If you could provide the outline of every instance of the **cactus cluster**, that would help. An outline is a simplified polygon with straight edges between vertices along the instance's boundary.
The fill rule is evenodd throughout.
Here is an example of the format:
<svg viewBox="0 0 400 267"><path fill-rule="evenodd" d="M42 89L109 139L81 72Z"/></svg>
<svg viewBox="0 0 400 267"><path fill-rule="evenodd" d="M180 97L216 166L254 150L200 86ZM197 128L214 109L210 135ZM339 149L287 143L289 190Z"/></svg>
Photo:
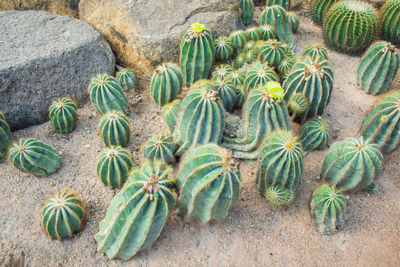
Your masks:
<svg viewBox="0 0 400 267"><path fill-rule="evenodd" d="M163 63L157 67L152 77L150 87L150 93L154 101L157 105L162 106L174 100L178 94L181 89L183 83L183 79L182 74L179 67L172 63Z"/></svg>
<svg viewBox="0 0 400 267"><path fill-rule="evenodd" d="M383 39L391 42L397 45L400 45L400 0L387 0L380 11L380 33Z"/></svg>
<svg viewBox="0 0 400 267"><path fill-rule="evenodd" d="M55 130L59 133L70 133L75 129L77 121L77 106L72 99L65 97L58 99L51 104L49 108L49 117L52 125Z"/></svg>
<svg viewBox="0 0 400 267"><path fill-rule="evenodd" d="M7 156L8 148L9 148L12 137L12 135L9 126L3 113L0 110L0 161L1 161Z"/></svg>

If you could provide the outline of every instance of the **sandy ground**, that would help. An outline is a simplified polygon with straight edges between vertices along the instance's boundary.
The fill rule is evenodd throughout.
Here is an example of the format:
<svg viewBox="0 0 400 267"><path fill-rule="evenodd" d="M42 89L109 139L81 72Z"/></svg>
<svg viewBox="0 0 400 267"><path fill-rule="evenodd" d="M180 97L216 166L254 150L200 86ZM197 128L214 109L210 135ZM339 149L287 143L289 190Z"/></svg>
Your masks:
<svg viewBox="0 0 400 267"><path fill-rule="evenodd" d="M111 260L96 251L94 236L112 198L116 193L104 187L96 177L95 168L96 157L104 146L97 134L97 127L100 117L88 102L79 112L80 119L77 129L70 135L58 135L48 123L23 130L14 133L15 139L22 137L35 137L51 145L62 154L62 165L60 170L49 177L37 178L20 173L7 162L0 163L0 267L24 258L26 266L244 266L399 266L400 258L400 176L400 150L385 156L384 171L377 181L380 190L373 197L363 193L349 195L346 221L343 231L333 236L323 236L314 230L309 213L309 203L313 188L320 183L319 177L323 158L328 150L309 153L305 160L304 180L294 204L290 207L276 208L269 205L258 193L254 185L256 164L247 162L241 165L243 183L240 198L225 220L203 226L184 221L174 213L168 221L161 235L151 248L137 255L129 261ZM332 142L356 135L364 115L377 98L366 94L356 86L356 72L361 56L349 56L330 51L329 56L335 75L335 88L325 116L333 126ZM63 187L76 189L86 202L88 214L83 230L72 238L61 242L48 239L40 227L40 217L43 200L55 190ZM140 144L163 125L158 107L151 101L148 91L130 92L128 96L132 111L130 116L134 129L129 147L137 165L142 157L138 151ZM312 24L308 18L302 17L299 32L297 36L297 54L310 42L322 42L320 28ZM393 89L400 87L400 74L392 85ZM298 133L300 127L293 123L293 130Z"/></svg>

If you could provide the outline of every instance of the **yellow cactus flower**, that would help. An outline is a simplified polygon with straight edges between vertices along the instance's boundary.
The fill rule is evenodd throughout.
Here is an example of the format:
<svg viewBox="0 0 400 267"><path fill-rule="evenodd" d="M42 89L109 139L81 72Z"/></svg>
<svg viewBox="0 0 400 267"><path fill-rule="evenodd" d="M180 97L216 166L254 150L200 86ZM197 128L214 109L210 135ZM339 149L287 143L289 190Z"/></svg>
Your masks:
<svg viewBox="0 0 400 267"><path fill-rule="evenodd" d="M284 91L281 86L280 83L274 81L270 81L266 83L264 87L265 87L272 96L273 98L278 100L279 99L283 98L285 95Z"/></svg>
<svg viewBox="0 0 400 267"><path fill-rule="evenodd" d="M192 24L191 25L191 26L194 32L195 31L196 33L200 33L204 31L205 27L205 25L200 23L194 23Z"/></svg>

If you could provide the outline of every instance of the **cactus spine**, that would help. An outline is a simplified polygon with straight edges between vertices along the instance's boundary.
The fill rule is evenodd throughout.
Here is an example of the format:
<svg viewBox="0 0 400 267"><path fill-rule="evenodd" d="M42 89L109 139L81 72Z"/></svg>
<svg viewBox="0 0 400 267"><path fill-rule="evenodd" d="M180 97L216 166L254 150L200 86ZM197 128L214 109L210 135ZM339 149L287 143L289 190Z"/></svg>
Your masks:
<svg viewBox="0 0 400 267"><path fill-rule="evenodd" d="M219 98L222 100L225 110L229 112L232 112L237 102L237 98L236 89L232 82L227 80L217 80L216 83L216 90L218 93Z"/></svg>
<svg viewBox="0 0 400 267"><path fill-rule="evenodd" d="M232 82L234 85L235 86L243 85L245 81L246 77L246 73L242 71L237 70L233 70L227 77L227 80Z"/></svg>
<svg viewBox="0 0 400 267"><path fill-rule="evenodd" d="M221 220L227 216L229 210L238 200L241 182L239 166L239 161L227 150L220 147L215 144L206 144L194 148L187 152L182 160L178 174L177 182L181 195L179 202L179 208L180 214L189 216L199 223L206 223L210 221Z"/></svg>
<svg viewBox="0 0 400 267"><path fill-rule="evenodd" d="M262 63L268 62L270 66L277 68L281 61L285 56L285 50L283 46L282 47L282 43L275 39L274 39L264 42L264 44L260 49L259 53L260 59Z"/></svg>
<svg viewBox="0 0 400 267"><path fill-rule="evenodd" d="M0 110L0 161L1 161L7 156L8 148L10 146L11 138L12 140L12 135L8 124L3 113Z"/></svg>
<svg viewBox="0 0 400 267"><path fill-rule="evenodd" d="M262 40L267 41L271 39L275 39L277 38L275 30L273 26L266 24L259 26L262 36Z"/></svg>
<svg viewBox="0 0 400 267"><path fill-rule="evenodd" d="M265 197L269 203L276 206L287 205L291 203L294 199L295 195L293 189L284 187L279 185L270 185L272 186L268 186L265 192Z"/></svg>
<svg viewBox="0 0 400 267"><path fill-rule="evenodd" d="M131 129L130 123L128 118L122 112L118 111L112 111L105 114L101 119L99 126L99 132L101 137L103 141L106 146L120 146L125 147L129 141Z"/></svg>
<svg viewBox="0 0 400 267"><path fill-rule="evenodd" d="M384 39L393 43L400 46L400 0L388 0L381 9L380 14L380 33L383 38Z"/></svg>
<svg viewBox="0 0 400 267"><path fill-rule="evenodd" d="M308 108L309 106L309 102L307 98L308 97L303 96L305 95L300 93L295 93L289 98L287 106L288 105L289 112L290 111L293 115L294 118L296 115L297 114L301 114L305 112Z"/></svg>
<svg viewBox="0 0 400 267"><path fill-rule="evenodd" d="M293 57L285 56L284 56L280 62L277 68L277 70L282 81L284 81L296 62L296 61Z"/></svg>
<svg viewBox="0 0 400 267"><path fill-rule="evenodd" d="M218 38L214 41L216 51L215 53L216 59L222 62L224 62L231 58L232 54L233 56L234 49L234 45L232 41L227 37L226 36L222 36Z"/></svg>
<svg viewBox="0 0 400 267"><path fill-rule="evenodd" d="M332 6L336 3L341 1L343 0L314 0L312 4L312 12L311 10L312 19L316 24L321 25L323 24L324 17L326 13L329 9Z"/></svg>
<svg viewBox="0 0 400 267"><path fill-rule="evenodd" d="M266 3L267 6L271 6L276 5L282 6L286 11L289 11L291 8L291 0L267 0Z"/></svg>
<svg viewBox="0 0 400 267"><path fill-rule="evenodd" d="M212 75L213 79L216 80L220 79L223 80L234 70L230 65L222 64L218 66L217 66L213 72Z"/></svg>
<svg viewBox="0 0 400 267"><path fill-rule="evenodd" d="M246 30L246 31L249 38L249 40L256 41L254 42L261 40L262 40L262 34L261 30L257 27L251 27Z"/></svg>
<svg viewBox="0 0 400 267"><path fill-rule="evenodd" d="M176 161L175 160L174 153L176 149L176 145L173 143L173 139L171 135L164 133L159 134L153 134L150 139L145 142L142 148L143 153L145 158L146 158L152 162L159 161L164 164L170 164Z"/></svg>
<svg viewBox="0 0 400 267"><path fill-rule="evenodd" d="M133 71L125 68L121 69L123 70L118 71L116 75L116 79L121 87L124 91L128 91L134 89L137 83L135 75Z"/></svg>
<svg viewBox="0 0 400 267"><path fill-rule="evenodd" d="M240 0L239 4L241 11L241 19L243 24L246 25L251 24L253 18L254 10L254 4L253 0Z"/></svg>
<svg viewBox="0 0 400 267"><path fill-rule="evenodd" d="M52 125L55 130L59 133L70 133L75 129L77 120L77 105L69 98L64 97L57 100L53 102L49 108L49 117Z"/></svg>
<svg viewBox="0 0 400 267"><path fill-rule="evenodd" d="M326 120L320 117L311 119L304 124L301 128L300 134L300 138L304 151L311 151L315 149L322 149L328 142L330 138L330 126Z"/></svg>
<svg viewBox="0 0 400 267"><path fill-rule="evenodd" d="M163 63L157 67L152 77L150 88L150 92L152 97L154 101L157 105L162 106L174 100L181 89L183 81L182 74L178 66L172 63Z"/></svg>
<svg viewBox="0 0 400 267"><path fill-rule="evenodd" d="M242 30L237 30L239 31L235 31L230 34L229 38L234 45L235 49L234 54L234 56L236 56L240 53L246 42L250 40L248 33Z"/></svg>
<svg viewBox="0 0 400 267"><path fill-rule="evenodd" d="M267 82L272 81L279 82L279 78L275 71L266 63L261 64L260 62L256 62L254 63L253 63L250 69L247 74L247 76L245 82L245 86L248 91L250 91L255 88L265 85Z"/></svg>
<svg viewBox="0 0 400 267"><path fill-rule="evenodd" d="M299 18L296 14L297 13L291 12L287 12L287 16L293 33L297 33L299 26L300 23Z"/></svg>
<svg viewBox="0 0 400 267"><path fill-rule="evenodd" d="M319 44L311 44L307 46L306 46L303 51L303 57L307 57L307 56L311 57L312 60L317 60L319 57L319 60L328 60L328 53L325 47Z"/></svg>
<svg viewBox="0 0 400 267"><path fill-rule="evenodd" d="M180 109L181 101L182 100L176 99L170 103L163 106L161 111L162 117L166 123L169 128L171 133L173 133L174 132L178 114Z"/></svg>
<svg viewBox="0 0 400 267"><path fill-rule="evenodd" d="M236 108L238 108L242 107L246 100L247 96L247 91L246 91L244 86L242 85L240 85L235 87L236 89L237 102L236 103Z"/></svg>

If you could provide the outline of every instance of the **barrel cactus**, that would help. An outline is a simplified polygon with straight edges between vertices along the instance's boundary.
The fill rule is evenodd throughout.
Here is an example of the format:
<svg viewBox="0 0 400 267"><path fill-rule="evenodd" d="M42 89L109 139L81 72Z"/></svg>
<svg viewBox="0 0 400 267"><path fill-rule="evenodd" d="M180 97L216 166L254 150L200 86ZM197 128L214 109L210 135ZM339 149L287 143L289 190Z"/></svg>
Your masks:
<svg viewBox="0 0 400 267"><path fill-rule="evenodd" d="M234 70L227 76L227 80L232 82L235 85L233 86L243 85L245 81L246 77L246 73L243 71L238 70Z"/></svg>
<svg viewBox="0 0 400 267"><path fill-rule="evenodd" d="M256 63L253 63L250 69L247 74L245 82L245 86L248 91L250 91L255 88L265 85L267 82L272 81L279 82L279 77L273 68L272 68L266 63L254 62Z"/></svg>
<svg viewBox="0 0 400 267"><path fill-rule="evenodd" d="M127 179L133 164L132 158L129 151L119 146L112 146L107 148L98 156L97 161L97 166L96 168L97 174L101 182L107 187L114 189L120 189L124 184Z"/></svg>
<svg viewBox="0 0 400 267"><path fill-rule="evenodd" d="M265 195L266 200L271 204L276 206L287 205L291 203L294 200L295 196L294 190L291 188L287 188L283 186L279 185L271 185L266 188Z"/></svg>
<svg viewBox="0 0 400 267"><path fill-rule="evenodd" d="M363 56L358 71L358 85L368 93L375 95L383 93L387 91L391 83L395 77L400 65L400 52L396 47L384 41L373 43Z"/></svg>
<svg viewBox="0 0 400 267"><path fill-rule="evenodd" d="M65 97L58 99L51 104L49 108L49 117L52 125L55 130L59 133L70 133L75 129L77 121L77 106L72 99Z"/></svg>
<svg viewBox="0 0 400 267"><path fill-rule="evenodd" d="M217 80L216 83L216 90L218 93L218 97L222 100L225 110L229 112L232 112L237 102L237 98L236 89L234 85L231 81L227 80Z"/></svg>
<svg viewBox="0 0 400 267"><path fill-rule="evenodd" d="M184 82L189 85L200 79L207 78L209 75L210 70L215 58L215 48L213 41L212 33L202 24L197 23L193 23L188 31L184 35L180 45L180 64L183 76Z"/></svg>
<svg viewBox="0 0 400 267"><path fill-rule="evenodd" d="M241 53L244 54L244 57L247 64L252 64L255 60L256 62L257 56L257 52L254 50L249 50L251 51L243 52Z"/></svg>
<svg viewBox="0 0 400 267"><path fill-rule="evenodd" d="M319 58L321 60L328 60L328 53L326 49L323 45L317 44L311 44L307 46L306 46L303 51L303 57L311 57L312 60L315 60Z"/></svg>
<svg viewBox="0 0 400 267"><path fill-rule="evenodd" d="M251 27L247 29L246 32L250 40L257 42L256 41L262 40L262 33L259 27Z"/></svg>
<svg viewBox="0 0 400 267"><path fill-rule="evenodd" d="M370 139L379 146L382 152L388 153L398 148L400 143L400 90L396 90L390 92L376 102L371 111L365 116L361 129L361 135L366 139Z"/></svg>
<svg viewBox="0 0 400 267"><path fill-rule="evenodd" d="M151 162L160 161L161 163L168 164L175 162L175 158L174 153L176 149L176 145L173 143L173 139L171 135L167 133L162 133L158 134L153 134L143 145L141 150L143 151L144 157L151 161Z"/></svg>
<svg viewBox="0 0 400 267"><path fill-rule="evenodd" d="M275 39L277 38L276 33L274 27L268 24L264 24L259 27L260 30L262 35L262 40L266 41L271 39Z"/></svg>
<svg viewBox="0 0 400 267"><path fill-rule="evenodd" d="M277 71L279 75L281 80L284 81L296 62L295 58L288 56L284 56L277 67Z"/></svg>
<svg viewBox="0 0 400 267"><path fill-rule="evenodd" d="M239 196L241 180L240 175L239 162L237 158L233 157L230 151L220 147L215 144L206 144L194 148L187 152L182 160L178 174L177 183L180 191L179 208L179 214L188 216L199 223L206 223L210 221L223 220L227 215L229 210L237 201Z"/></svg>
<svg viewBox="0 0 400 267"><path fill-rule="evenodd" d="M220 79L223 80L234 70L230 65L225 64L221 64L216 67L212 74L213 79L216 80Z"/></svg>
<svg viewBox="0 0 400 267"><path fill-rule="evenodd" d="M229 39L231 40L235 47L234 56L237 56L241 51L246 42L250 40L248 35L246 31L240 30L238 30L233 32L229 35Z"/></svg>
<svg viewBox="0 0 400 267"><path fill-rule="evenodd" d="M106 254L110 259L117 258L128 260L138 252L151 246L160 234L170 213L176 202L176 195L175 191L176 179L169 176L172 172L172 168L158 162L152 163L148 161L141 164L140 169L133 169L127 181L121 190L112 200L108 209L104 220L99 223L99 231L95 237L98 245L97 250Z"/></svg>
<svg viewBox="0 0 400 267"><path fill-rule="evenodd" d="M380 11L380 33L383 39L391 42L397 45L400 45L400 2L399 0L387 0Z"/></svg>
<svg viewBox="0 0 400 267"><path fill-rule="evenodd" d="M337 189L345 191L357 191L366 187L372 183L374 178L381 174L383 157L378 146L371 141L360 137L359 139L353 138L347 138L343 141L336 142L330 147L329 151L324 160L322 170L322 178L331 185L336 185Z"/></svg>
<svg viewBox="0 0 400 267"><path fill-rule="evenodd" d="M111 111L103 115L100 122L99 127L99 132L101 137L103 141L106 146L121 146L126 147L129 141L131 130L131 126L128 118L122 112L118 111Z"/></svg>
<svg viewBox="0 0 400 267"><path fill-rule="evenodd" d="M239 85L235 87L236 91L237 100L236 103L236 108L241 108L245 102L247 97L247 92L244 86L243 85Z"/></svg>
<svg viewBox="0 0 400 267"><path fill-rule="evenodd" d="M293 33L297 33L299 26L300 23L299 18L296 14L297 13L291 12L287 12L287 14L288 20L291 26L291 28Z"/></svg>
<svg viewBox="0 0 400 267"><path fill-rule="evenodd" d="M300 134L300 138L304 151L311 151L317 149L322 149L328 142L330 138L330 126L328 122L324 119L320 117L314 118L307 121L301 128Z"/></svg>
<svg viewBox="0 0 400 267"><path fill-rule="evenodd" d="M241 11L241 19L243 24L246 25L251 24L253 18L254 12L254 4L253 0L240 0L239 4Z"/></svg>
<svg viewBox="0 0 400 267"><path fill-rule="evenodd" d="M315 227L321 233L325 235L330 235L335 233L342 228L344 222L344 218L346 207L346 200L345 196L342 191L337 189L334 185L330 186L327 184L323 184L317 188L313 191L311 203L310 202L311 213Z"/></svg>
<svg viewBox="0 0 400 267"><path fill-rule="evenodd" d="M257 56L258 54L258 49L257 42L251 40L247 42L246 42L242 50L243 52L247 52L253 50L256 54Z"/></svg>
<svg viewBox="0 0 400 267"><path fill-rule="evenodd" d="M328 46L340 52L358 52L368 47L376 38L378 30L378 16L374 8L369 3L353 0L340 1L332 7L327 13L324 20L323 29L324 38Z"/></svg>
<svg viewBox="0 0 400 267"><path fill-rule="evenodd" d="M176 99L170 103L163 106L161 112L162 117L166 123L169 128L171 133L174 132L177 118L180 109L181 101L182 100Z"/></svg>
<svg viewBox="0 0 400 267"><path fill-rule="evenodd" d="M305 97L305 95L301 93L294 93L289 99L287 103L288 107L288 109L292 114L293 117L296 117L296 114L302 114L307 110L309 106L309 102L307 97Z"/></svg>
<svg viewBox="0 0 400 267"><path fill-rule="evenodd" d="M136 85L137 82L136 77L133 71L129 69L123 68L122 70L118 71L116 75L116 79L121 87L124 91L128 91L134 89Z"/></svg>
<svg viewBox="0 0 400 267"><path fill-rule="evenodd" d="M230 59L234 52L234 45L233 43L228 37L224 36L220 36L214 41L215 47L215 55L217 60L221 62L225 62Z"/></svg>
<svg viewBox="0 0 400 267"><path fill-rule="evenodd" d="M54 173L60 167L61 161L60 157L58 152L48 145L36 139L32 138L25 139L21 138L10 147L9 152L9 159L12 165L16 168L22 172L30 174L37 176L48 176Z"/></svg>
<svg viewBox="0 0 400 267"><path fill-rule="evenodd" d="M154 101L157 105L162 106L174 100L178 94L181 89L183 83L183 79L182 74L179 67L172 63L163 63L157 67L152 77L150 87L150 93Z"/></svg>
<svg viewBox="0 0 400 267"><path fill-rule="evenodd" d="M105 74L99 74L93 78L89 86L89 90L90 98L97 111L103 114L109 111L114 110L118 110L123 112L128 115L129 113L129 109L127 99L122 89L119 84L115 78L109 75Z"/></svg>
<svg viewBox="0 0 400 267"><path fill-rule="evenodd" d="M8 148L10 144L12 137L12 135L9 126L3 113L0 110L0 161L1 161L7 156Z"/></svg>
<svg viewBox="0 0 400 267"><path fill-rule="evenodd" d="M291 8L291 0L266 0L266 5L269 6L277 5L281 6L287 11L289 11Z"/></svg>
<svg viewBox="0 0 400 267"><path fill-rule="evenodd" d="M373 195L377 193L378 189L378 188L377 184L373 183L371 184L362 190L365 192L370 195Z"/></svg>
<svg viewBox="0 0 400 267"><path fill-rule="evenodd" d="M78 232L82 229L86 214L86 210L84 206L84 202L78 194L73 191L65 189L53 192L53 197L50 197L45 200L42 212L42 226L47 235L51 238L61 240L72 237L73 233Z"/></svg>
<svg viewBox="0 0 400 267"><path fill-rule="evenodd" d="M271 39L271 40L266 41L262 47L260 49L259 53L260 59L262 63L268 62L269 65L275 67L276 69L279 65L281 61L285 56L285 50L281 42L275 39Z"/></svg>
<svg viewBox="0 0 400 267"><path fill-rule="evenodd" d="M238 70L242 68L246 63L247 62L247 58L245 54L244 53L240 53L233 61L232 63L232 67L236 70Z"/></svg>
<svg viewBox="0 0 400 267"><path fill-rule="evenodd" d="M342 1L340 0L314 0L312 4L312 9L311 13L312 19L316 24L321 25L323 24L324 17L326 13L329 9L331 7L336 3Z"/></svg>

